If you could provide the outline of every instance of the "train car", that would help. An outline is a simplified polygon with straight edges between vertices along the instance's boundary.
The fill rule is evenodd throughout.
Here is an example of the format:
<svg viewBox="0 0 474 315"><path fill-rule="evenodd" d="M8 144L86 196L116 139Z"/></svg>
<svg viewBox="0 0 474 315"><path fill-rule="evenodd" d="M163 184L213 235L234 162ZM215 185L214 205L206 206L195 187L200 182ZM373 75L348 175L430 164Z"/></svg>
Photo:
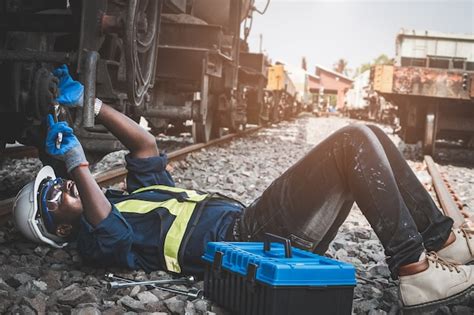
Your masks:
<svg viewBox="0 0 474 315"><path fill-rule="evenodd" d="M463 140L468 143L474 138L474 35L450 34L430 31L402 30L396 38L396 65L381 65L373 68L372 83L376 92L398 107L398 116L400 121L402 138L410 144L422 140L425 153L433 155L436 138Z"/></svg>
<svg viewBox="0 0 474 315"><path fill-rule="evenodd" d="M268 59L264 54L249 52L247 48L246 50L240 53L239 64L239 84L243 87L245 104L247 109L247 123L259 125L263 125L270 122L271 105L265 91L267 84L268 67L270 66Z"/></svg>
<svg viewBox="0 0 474 315"><path fill-rule="evenodd" d="M310 74L305 70L298 67L286 66L286 70L289 77L293 83L295 88L296 92L295 100L297 103L298 112L304 110L311 111L312 105L312 95L309 89L309 78Z"/></svg>
<svg viewBox="0 0 474 315"><path fill-rule="evenodd" d="M296 99L297 97L297 90L295 85L289 75L285 65L277 62L276 64L268 68L268 80L266 88L271 105L271 121L276 122L284 118L287 119L297 114L298 108Z"/></svg>
<svg viewBox="0 0 474 315"><path fill-rule="evenodd" d="M190 119L193 123L193 136L197 142L206 141L217 136L222 128L234 130L246 122L243 87L239 82L239 63L241 40L241 23L252 14L253 0L131 0L127 1L109 0L40 0L34 1L12 0L0 2L0 110L2 122L0 136L0 148L15 141L38 147L41 159L47 159L43 147L45 132L45 116L51 112L57 90L57 81L50 71L62 64L67 64L73 77L85 85L83 109L68 109L61 107L60 117L71 124L89 157L100 156L122 148L121 144L95 120L93 110L95 96L137 120L144 116L153 130L160 131L171 125L181 127Z"/></svg>
<svg viewBox="0 0 474 315"><path fill-rule="evenodd" d="M345 97L345 105L344 110L346 114L353 118L364 119L368 119L369 106L370 74L370 70L368 70L355 77L351 88L346 92Z"/></svg>

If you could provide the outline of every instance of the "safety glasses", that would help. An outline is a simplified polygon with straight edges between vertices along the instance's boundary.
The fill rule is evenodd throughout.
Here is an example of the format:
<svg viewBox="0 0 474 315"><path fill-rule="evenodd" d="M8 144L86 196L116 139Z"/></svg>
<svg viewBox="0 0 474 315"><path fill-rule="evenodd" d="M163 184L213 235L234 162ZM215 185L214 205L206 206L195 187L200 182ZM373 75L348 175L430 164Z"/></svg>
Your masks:
<svg viewBox="0 0 474 315"><path fill-rule="evenodd" d="M56 226L53 215L50 211L54 211L58 209L61 203L63 194L66 189L67 182L61 178L54 179L48 179L43 182L39 191L39 200L40 210L38 214L41 217L47 231L51 233L55 233Z"/></svg>
<svg viewBox="0 0 474 315"><path fill-rule="evenodd" d="M57 178L52 184L52 185L46 193L46 204L49 211L54 211L58 209L61 203L63 194L66 190L66 188L67 182L61 178Z"/></svg>

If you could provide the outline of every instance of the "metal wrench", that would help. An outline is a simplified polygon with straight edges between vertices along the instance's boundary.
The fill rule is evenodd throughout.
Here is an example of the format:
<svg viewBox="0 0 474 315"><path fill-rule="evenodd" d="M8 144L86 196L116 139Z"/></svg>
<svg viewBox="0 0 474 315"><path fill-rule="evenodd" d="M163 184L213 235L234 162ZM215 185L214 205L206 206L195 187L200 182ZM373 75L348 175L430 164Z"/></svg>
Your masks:
<svg viewBox="0 0 474 315"><path fill-rule="evenodd" d="M143 285L148 286L159 289L165 291L177 294L184 295L191 298L200 298L202 295L202 291L194 288L187 290L180 290L162 286L164 284L189 284L195 281L195 278L191 276L183 278L178 279L160 280L138 281L133 280L113 275L111 272L105 275L105 279L112 280L119 280L117 281L112 281L107 284L108 289L112 289L121 288L138 285Z"/></svg>
<svg viewBox="0 0 474 315"><path fill-rule="evenodd" d="M54 113L53 118L54 118L54 122L57 123L59 120L59 116L60 112L59 103L56 102L56 100L53 104ZM59 132L56 139L56 147L59 151L63 138L63 136L62 132Z"/></svg>
<svg viewBox="0 0 474 315"><path fill-rule="evenodd" d="M188 285L194 282L194 277L188 277L186 278L173 279L165 280L154 280L136 281L132 281L130 282L121 280L119 281L112 281L108 283L108 287L109 289L127 287L135 285L154 285L175 284L183 284Z"/></svg>

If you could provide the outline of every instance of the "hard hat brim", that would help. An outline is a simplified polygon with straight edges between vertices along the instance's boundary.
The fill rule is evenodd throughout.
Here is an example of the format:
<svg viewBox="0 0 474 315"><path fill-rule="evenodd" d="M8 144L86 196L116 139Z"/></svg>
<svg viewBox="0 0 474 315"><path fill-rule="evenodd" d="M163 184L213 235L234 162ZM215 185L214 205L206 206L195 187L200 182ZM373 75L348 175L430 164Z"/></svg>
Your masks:
<svg viewBox="0 0 474 315"><path fill-rule="evenodd" d="M34 187L34 193L32 197L35 211L31 213L28 219L28 224L35 235L43 242L57 248L61 248L66 247L67 243L61 241L60 237L50 234L45 231L41 231L38 225L37 211L39 211L39 207L37 195L41 184L45 179L49 178L53 180L57 178L52 167L48 166L44 166L39 172L35 178ZM48 234L49 238L44 236L44 234Z"/></svg>

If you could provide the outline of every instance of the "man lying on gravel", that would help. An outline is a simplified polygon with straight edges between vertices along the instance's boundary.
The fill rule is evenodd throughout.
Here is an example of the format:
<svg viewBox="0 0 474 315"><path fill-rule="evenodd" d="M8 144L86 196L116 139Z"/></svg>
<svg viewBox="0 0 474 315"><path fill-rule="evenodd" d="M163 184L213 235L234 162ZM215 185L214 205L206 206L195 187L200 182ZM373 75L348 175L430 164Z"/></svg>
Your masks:
<svg viewBox="0 0 474 315"><path fill-rule="evenodd" d="M257 200L247 207L232 199L219 195L177 188L166 168L167 158L157 148L155 138L130 119L96 99L95 108L96 118L131 151L126 157L128 171L126 192L109 191L104 195L92 176L81 145L65 122L55 123L49 116L49 130L46 141L46 149L53 157L62 160L74 181L57 178L50 167L44 167L33 182L25 186L19 193L13 210L16 226L28 238L58 247L66 246L66 242L75 240L84 260L102 266L118 266L149 271L159 269L180 273L200 274L204 271L201 256L208 241L241 241L260 240L266 231L292 239L294 245L323 255L355 201L370 223L383 245L392 277L400 279L400 299L406 310L422 311L446 303L460 303L468 298L474 284L474 267L465 265L474 261L473 231L466 228L452 229L453 221L442 214L394 145L381 129L373 126L354 125L343 128L329 136L272 183ZM54 71L60 80L60 103L78 106L82 103L82 85L71 78L66 67ZM64 138L58 150L56 141L59 132Z"/></svg>

